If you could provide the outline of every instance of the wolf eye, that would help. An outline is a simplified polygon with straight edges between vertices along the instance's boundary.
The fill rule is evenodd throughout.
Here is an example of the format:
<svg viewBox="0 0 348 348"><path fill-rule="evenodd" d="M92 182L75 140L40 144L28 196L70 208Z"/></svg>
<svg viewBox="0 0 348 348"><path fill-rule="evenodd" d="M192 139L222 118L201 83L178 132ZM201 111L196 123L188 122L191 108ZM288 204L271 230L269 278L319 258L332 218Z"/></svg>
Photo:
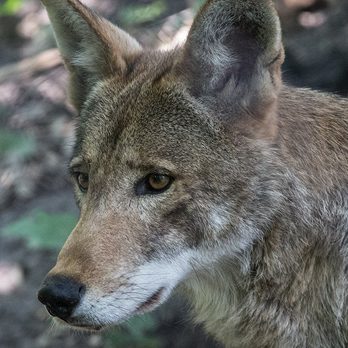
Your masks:
<svg viewBox="0 0 348 348"><path fill-rule="evenodd" d="M76 179L77 182L80 190L85 193L86 192L87 192L89 184L89 178L88 174L80 172L76 172L78 173L75 173Z"/></svg>
<svg viewBox="0 0 348 348"><path fill-rule="evenodd" d="M151 174L148 178L148 184L151 189L155 191L160 191L165 189L169 186L171 182L171 178L168 176L167 175Z"/></svg>
<svg viewBox="0 0 348 348"><path fill-rule="evenodd" d="M136 186L136 192L138 195L153 194L158 194L163 192L167 190L171 185L174 179L170 176L163 174L156 174L154 173L149 175L139 182Z"/></svg>

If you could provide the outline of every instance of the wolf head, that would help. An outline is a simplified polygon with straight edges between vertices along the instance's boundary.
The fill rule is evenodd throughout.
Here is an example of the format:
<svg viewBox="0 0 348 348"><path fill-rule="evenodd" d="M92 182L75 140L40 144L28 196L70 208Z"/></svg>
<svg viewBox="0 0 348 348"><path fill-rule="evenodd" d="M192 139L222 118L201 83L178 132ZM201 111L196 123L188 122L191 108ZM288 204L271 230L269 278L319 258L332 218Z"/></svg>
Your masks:
<svg viewBox="0 0 348 348"><path fill-rule="evenodd" d="M237 257L249 248L268 223L277 205L276 161L272 153L272 143L277 135L277 98L281 83L280 69L283 59L280 24L270 0L209 0L198 14L184 46L171 51L146 51L134 38L97 15L76 0L43 0L53 26L58 46L70 75L70 97L78 113L77 139L70 168L81 212L79 221L59 255L56 266L52 268L38 296L52 314L77 327L98 328L117 323L133 315L151 310L164 301L178 284L189 278L192 273L224 256Z"/></svg>

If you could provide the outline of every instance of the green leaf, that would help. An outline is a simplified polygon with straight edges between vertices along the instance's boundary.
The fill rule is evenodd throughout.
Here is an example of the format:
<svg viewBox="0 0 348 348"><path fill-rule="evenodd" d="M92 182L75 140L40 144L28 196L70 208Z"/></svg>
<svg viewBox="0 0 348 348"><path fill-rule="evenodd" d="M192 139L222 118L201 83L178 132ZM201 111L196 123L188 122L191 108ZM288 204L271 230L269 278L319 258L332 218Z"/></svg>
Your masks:
<svg viewBox="0 0 348 348"><path fill-rule="evenodd" d="M144 335L146 332L150 332L152 330L156 327L156 322L152 315L148 314L145 315L136 317L135 317L130 321L125 324L124 325L124 326L129 332L132 336L136 336L140 337Z"/></svg>
<svg viewBox="0 0 348 348"><path fill-rule="evenodd" d="M122 326L121 330L112 332L105 335L105 341L104 348L115 348L119 347L126 348L159 348L163 346L160 338L154 336L154 332L157 326L156 320L154 318L152 314L146 314L146 315L135 317Z"/></svg>
<svg viewBox="0 0 348 348"><path fill-rule="evenodd" d="M6 0L4 3L0 4L0 15L11 15L16 13L20 8L22 4L22 0Z"/></svg>
<svg viewBox="0 0 348 348"><path fill-rule="evenodd" d="M195 0L193 7L195 11L198 11L205 2L207 0Z"/></svg>
<svg viewBox="0 0 348 348"><path fill-rule="evenodd" d="M35 153L36 149L36 143L34 138L26 135L6 130L0 129L0 155L8 155L12 157L22 158L26 158L30 156Z"/></svg>
<svg viewBox="0 0 348 348"><path fill-rule="evenodd" d="M167 9L167 3L163 0L155 0L151 4L143 5L144 4L130 5L120 9L119 16L121 22L125 25L139 25L147 22L152 21L163 14Z"/></svg>
<svg viewBox="0 0 348 348"><path fill-rule="evenodd" d="M27 240L29 247L34 248L41 248L45 247L50 248L60 248L76 224L77 220L76 216L68 213L47 213L40 211L33 211L30 215L24 217L2 229L2 233L9 236L21 237Z"/></svg>

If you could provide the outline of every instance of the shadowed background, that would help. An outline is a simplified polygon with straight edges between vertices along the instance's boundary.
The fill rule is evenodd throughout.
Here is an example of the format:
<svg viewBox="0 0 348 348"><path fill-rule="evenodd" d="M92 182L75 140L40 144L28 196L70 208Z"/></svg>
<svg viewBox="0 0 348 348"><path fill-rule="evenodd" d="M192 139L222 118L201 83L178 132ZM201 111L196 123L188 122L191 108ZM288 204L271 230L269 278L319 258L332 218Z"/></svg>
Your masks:
<svg viewBox="0 0 348 348"><path fill-rule="evenodd" d="M57 51L46 13L38 0L0 0L0 347L22 348L59 347L131 347L188 347L213 348L218 346L204 335L201 329L190 324L188 312L189 307L182 300L174 298L152 314L133 319L120 327L100 335L75 334L53 328L44 307L36 301L36 292L44 276L54 263L58 251L77 220L78 213L66 169L74 138L74 112L66 98L66 74ZM348 95L348 2L344 0L278 0L277 5L283 25L286 56L283 72L286 83ZM203 0L84 0L86 4L131 33L145 46L166 49L179 45L184 41L195 14Z"/></svg>

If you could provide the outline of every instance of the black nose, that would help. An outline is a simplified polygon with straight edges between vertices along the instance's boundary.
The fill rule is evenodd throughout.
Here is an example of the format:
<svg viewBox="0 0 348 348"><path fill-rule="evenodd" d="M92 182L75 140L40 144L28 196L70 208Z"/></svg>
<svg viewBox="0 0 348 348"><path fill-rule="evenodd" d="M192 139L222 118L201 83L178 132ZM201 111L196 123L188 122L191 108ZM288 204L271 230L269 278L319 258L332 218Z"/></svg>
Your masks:
<svg viewBox="0 0 348 348"><path fill-rule="evenodd" d="M85 290L85 286L72 278L64 276L57 275L47 277L38 293L38 298L40 302L44 304L51 315L58 317L64 320L68 319L71 315L74 309L78 304L83 295Z"/></svg>

